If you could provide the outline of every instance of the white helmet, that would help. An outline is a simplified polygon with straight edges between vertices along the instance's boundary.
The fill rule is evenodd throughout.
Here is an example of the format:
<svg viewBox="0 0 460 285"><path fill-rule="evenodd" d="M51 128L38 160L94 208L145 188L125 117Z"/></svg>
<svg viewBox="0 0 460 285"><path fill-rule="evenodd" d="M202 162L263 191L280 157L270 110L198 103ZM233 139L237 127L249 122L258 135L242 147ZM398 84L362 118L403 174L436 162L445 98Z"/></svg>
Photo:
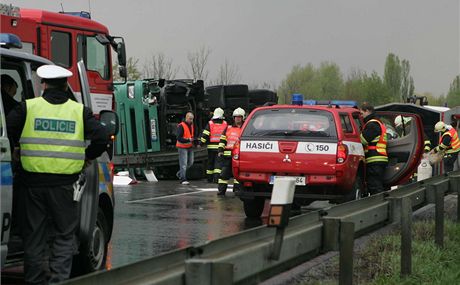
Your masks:
<svg viewBox="0 0 460 285"><path fill-rule="evenodd" d="M444 122L440 121L435 124L434 132L441 132L446 130L446 126Z"/></svg>
<svg viewBox="0 0 460 285"><path fill-rule="evenodd" d="M224 117L224 110L221 108L219 107L214 110L212 119L223 119Z"/></svg>
<svg viewBox="0 0 460 285"><path fill-rule="evenodd" d="M240 107L236 108L233 112L233 115L231 116L235 117L240 116L244 118L245 116L245 111L241 108Z"/></svg>
<svg viewBox="0 0 460 285"><path fill-rule="evenodd" d="M404 125L408 124L411 120L413 118L409 117L404 117L401 115L399 115L395 118L394 123L396 127L401 127L404 121Z"/></svg>

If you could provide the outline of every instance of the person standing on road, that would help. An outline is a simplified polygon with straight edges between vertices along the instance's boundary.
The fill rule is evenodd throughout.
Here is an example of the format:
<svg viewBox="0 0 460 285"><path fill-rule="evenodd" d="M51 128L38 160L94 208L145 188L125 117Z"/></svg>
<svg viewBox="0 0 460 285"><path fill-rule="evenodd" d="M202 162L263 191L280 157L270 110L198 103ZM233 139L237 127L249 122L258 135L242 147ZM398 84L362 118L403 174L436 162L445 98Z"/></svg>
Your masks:
<svg viewBox="0 0 460 285"><path fill-rule="evenodd" d="M181 184L185 185L189 184L186 177L186 173L187 169L193 165L194 161L193 145L195 133L193 122L194 116L192 112L188 112L185 117L184 121L179 124L177 130L177 137L176 146L178 150L179 158L179 170L177 174Z"/></svg>
<svg viewBox="0 0 460 285"><path fill-rule="evenodd" d="M7 125L8 133L14 145L20 149L20 159L22 164L21 177L25 184L25 205L24 246L24 263L25 283L30 284L46 284L46 273L44 259L47 254L46 248L49 231L54 234L49 254L49 270L51 275L48 283L57 283L68 279L72 268L72 260L75 246L74 237L79 220L77 203L73 199L74 190L73 186L83 169L106 150L109 141L109 137L105 129L94 117L92 111L81 104L69 99L71 93L68 89L67 78L73 75L71 71L55 65L43 65L37 69L37 74L46 85L42 97L26 100L10 112ZM91 144L85 148L85 139L90 139Z"/></svg>
<svg viewBox="0 0 460 285"><path fill-rule="evenodd" d="M220 108L216 108L213 113L212 119L208 123L203 131L200 141L201 144L206 144L208 152L208 165L206 173L208 182L216 182L221 172L219 164L218 155L218 147L220 140L222 134L227 127L227 123L224 119L224 110Z"/></svg>
<svg viewBox="0 0 460 285"><path fill-rule="evenodd" d="M371 195L379 193L384 191L383 176L384 171L388 164L387 143L387 134L385 125L376 117L373 106L367 103L363 103L360 110L365 122L360 138L364 148L366 163L366 179L368 191Z"/></svg>
<svg viewBox="0 0 460 285"><path fill-rule="evenodd" d="M445 173L453 171L455 162L457 161L460 150L460 141L456 129L450 125L448 125L441 121L440 121L435 124L434 132L441 133L441 135L438 146L434 148L431 152L434 153L443 152L444 154L443 161L445 169Z"/></svg>
<svg viewBox="0 0 460 285"><path fill-rule="evenodd" d="M221 171L220 176L218 182L218 191L217 195L225 195L227 188L229 179L233 176L232 173L232 151L235 144L239 139L241 132L241 126L242 128L245 112L242 108L236 108L233 112L234 125L227 127L221 137L218 149L218 155L221 159ZM239 191L240 186L238 181L234 179L233 191L235 192Z"/></svg>

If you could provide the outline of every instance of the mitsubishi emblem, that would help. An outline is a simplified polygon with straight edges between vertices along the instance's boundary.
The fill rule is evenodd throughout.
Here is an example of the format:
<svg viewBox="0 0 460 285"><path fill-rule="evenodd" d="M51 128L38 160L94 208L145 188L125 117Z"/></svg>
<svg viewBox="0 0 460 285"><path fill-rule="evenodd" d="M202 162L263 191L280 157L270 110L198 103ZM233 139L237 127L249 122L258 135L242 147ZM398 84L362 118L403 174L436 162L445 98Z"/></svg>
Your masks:
<svg viewBox="0 0 460 285"><path fill-rule="evenodd" d="M291 160L292 159L290 159L288 154L286 154L285 159L284 157L283 162L289 162L290 164Z"/></svg>

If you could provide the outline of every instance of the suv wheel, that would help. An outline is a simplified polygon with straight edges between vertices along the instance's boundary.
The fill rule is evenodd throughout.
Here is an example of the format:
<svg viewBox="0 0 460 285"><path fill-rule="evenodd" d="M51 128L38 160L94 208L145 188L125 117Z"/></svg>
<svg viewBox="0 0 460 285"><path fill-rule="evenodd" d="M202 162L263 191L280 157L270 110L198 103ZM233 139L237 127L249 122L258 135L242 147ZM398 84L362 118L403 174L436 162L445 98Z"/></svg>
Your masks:
<svg viewBox="0 0 460 285"><path fill-rule="evenodd" d="M253 199L247 199L243 200L244 206L244 211L247 217L250 218L259 218L261 215L264 209L265 203L265 199L260 197L256 197Z"/></svg>
<svg viewBox="0 0 460 285"><path fill-rule="evenodd" d="M351 190L345 197L344 202L356 200L361 199L363 192L364 188L364 184L362 178L358 175L355 180L355 181Z"/></svg>

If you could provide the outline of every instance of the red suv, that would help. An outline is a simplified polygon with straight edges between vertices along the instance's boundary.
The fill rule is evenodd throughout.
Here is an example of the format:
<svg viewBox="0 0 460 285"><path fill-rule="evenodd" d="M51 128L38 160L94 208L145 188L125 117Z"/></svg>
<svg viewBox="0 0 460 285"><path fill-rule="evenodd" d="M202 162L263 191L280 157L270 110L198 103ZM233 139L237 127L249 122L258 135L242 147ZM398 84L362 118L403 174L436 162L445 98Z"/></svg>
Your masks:
<svg viewBox="0 0 460 285"><path fill-rule="evenodd" d="M242 184L241 191L236 193L244 203L244 209L247 217L260 217L264 207L265 199L270 199L273 181L276 176L287 176L296 177L296 190L294 198L294 206L306 205L316 200L327 200L338 203L360 198L365 192L365 164L363 147L360 141L360 131L364 121L358 109L329 104L324 106L277 105L258 108L251 113L244 124L240 140L233 152L232 168L234 176ZM402 114L411 118L411 124L401 132L394 125L394 118L403 113L387 112L377 112L387 128L388 138L389 165L384 175L386 186L396 185L408 179L417 167L422 152L423 140L423 132L422 121L418 115Z"/></svg>

